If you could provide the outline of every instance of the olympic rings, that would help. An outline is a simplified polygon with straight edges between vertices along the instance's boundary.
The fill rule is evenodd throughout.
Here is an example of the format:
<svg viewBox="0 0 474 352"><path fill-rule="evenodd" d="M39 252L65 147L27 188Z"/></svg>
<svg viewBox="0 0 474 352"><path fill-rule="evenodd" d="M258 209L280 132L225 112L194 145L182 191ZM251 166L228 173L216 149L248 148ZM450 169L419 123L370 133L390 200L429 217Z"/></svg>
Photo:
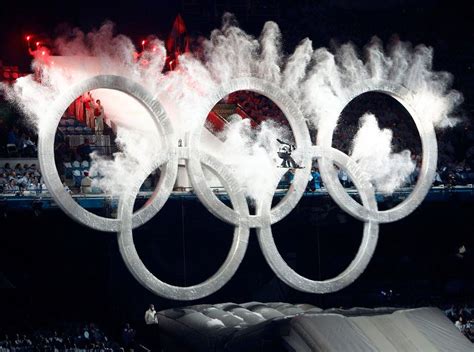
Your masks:
<svg viewBox="0 0 474 352"><path fill-rule="evenodd" d="M192 300L204 297L215 292L228 282L240 265L247 247L250 229L255 227L262 251L271 268L280 279L297 290L314 293L325 293L340 290L355 281L366 268L375 250L378 238L379 224L398 220L410 214L422 201L428 191L434 175L437 159L437 144L432 123L427 119L422 119L412 107L412 94L402 86L383 81L366 81L345 90L345 106L356 96L371 91L383 92L395 98L408 110L414 120L421 137L423 152L423 163L418 181L411 195L394 209L378 211L374 187L364 177L357 163L347 155L331 147L334 128L319 128L316 145L312 145L307 124L303 115L293 100L278 87L268 82L252 77L234 79L219 86L207 99L201 112L197 112L198 126L186 138L184 146L179 147L169 120L160 103L149 95L143 87L123 77L113 76L97 76L80 84L58 100L51 112L50 124L39 133L39 157L47 187L62 209L70 216L85 225L102 231L117 232L120 251L126 265L136 279L145 287L156 294L171 299ZM154 162L154 168L161 166L162 176L149 203L139 211L133 213L133 204L141 184L152 170L145 170L137 176L135 184L120 197L117 218L113 219L102 218L88 212L76 204L64 191L54 165L53 147L55 130L62 113L73 99L84 92L99 88L117 89L134 97L148 110L164 143L163 158ZM283 199L273 208L271 194L257 201L256 215L251 215L240 185L225 164L203 151L200 146L201 134L208 114L215 104L230 93L240 90L248 90L264 95L272 100L285 115L292 129L298 153L294 159L305 168L296 170L293 184ZM145 223L159 211L170 196L177 174L178 162L184 160L194 191L202 203L213 215L235 227L232 245L225 261L215 274L200 284L187 287L174 286L161 281L148 271L140 259L133 242L133 229ZM271 225L279 221L289 214L302 197L306 187L313 159L318 159L323 180L330 195L344 211L364 222L363 238L355 258L343 272L334 278L322 281L316 281L305 278L291 269L278 252L272 234ZM207 185L202 167L207 168L217 176L227 191L232 204L232 208L221 202ZM346 171L358 189L363 204L358 203L348 195L338 180L334 164ZM283 168L279 173L280 178L287 171Z"/></svg>

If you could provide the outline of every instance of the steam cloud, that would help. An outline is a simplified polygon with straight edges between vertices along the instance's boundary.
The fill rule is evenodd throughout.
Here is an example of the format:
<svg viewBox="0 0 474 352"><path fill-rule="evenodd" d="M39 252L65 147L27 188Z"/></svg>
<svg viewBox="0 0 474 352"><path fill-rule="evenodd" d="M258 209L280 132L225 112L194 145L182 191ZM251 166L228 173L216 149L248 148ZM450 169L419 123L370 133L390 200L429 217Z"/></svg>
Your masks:
<svg viewBox="0 0 474 352"><path fill-rule="evenodd" d="M224 141L221 149L208 151L221 160L230 167L237 180L243 181L243 190L248 197L254 200L258 199L265 194L270 196L275 190L271 188L278 180L280 176L276 167L278 160L277 153L280 146L276 139L288 140L292 137L288 128L270 120L262 122L258 129L252 128L249 120L236 116L221 134Z"/></svg>
<svg viewBox="0 0 474 352"><path fill-rule="evenodd" d="M382 192L390 194L400 185L404 183L410 175L415 169L416 164L411 159L409 150L405 150L399 153L392 153L392 131L387 129L380 130L376 118L373 114L366 114L361 117L361 126L354 139L351 153L351 157L356 161L369 180L374 184L376 188Z"/></svg>
<svg viewBox="0 0 474 352"><path fill-rule="evenodd" d="M40 130L49 117L49 108L56 97L66 91L75 83L98 74L112 74L126 76L140 83L162 102L172 121L178 138L197 127L196 114L205 110L204 101L217 85L233 78L253 76L269 81L283 89L297 104L309 123L316 128L334 128L337 124L345 90L357 82L384 79L403 85L414 93L413 106L421 116L440 128L453 125L457 120L453 113L462 100L461 94L451 89L452 76L445 72L434 72L432 68L433 50L423 45L412 47L409 43L395 42L387 50L376 37L364 48L362 56L352 44L344 44L332 50L325 48L313 49L310 39L303 39L291 55L285 56L282 51L281 32L275 22L266 22L259 38L255 38L239 28L233 16L226 14L223 19L222 27L213 31L208 39L202 41L200 51L181 55L177 70L163 73L166 55L163 42L154 37L149 37L150 47L137 59L132 41L124 35L114 35L112 24L107 22L99 30L86 34L76 29L71 35L56 39L52 52L76 61L75 67L65 67L54 62L58 56L37 56L32 64L41 77L39 81L32 75L21 78L11 87L3 87L9 99L14 102L25 112L33 126ZM249 196L256 199L266 191L264 187L275 174L276 138L286 133L279 127L265 122L258 131L253 131L246 121L236 121L227 126L222 150L227 151L217 155L225 163L233 166L236 176ZM107 117L117 123L118 139L123 151L116 155L113 162L94 157L93 170L101 170L100 186L110 192L119 193L138 167L149 169L149 156L159 152L156 134L143 132L153 129L149 118L140 113L131 121L109 112L106 105ZM362 118L361 128L353 144L352 156L366 172L379 190L389 192L400 186L413 167L408 151L393 155L391 151L391 131L379 129L374 116L367 115ZM93 64L85 64L93 56ZM372 150L378 150L377 155L372 155ZM121 99L114 102L120 106Z"/></svg>

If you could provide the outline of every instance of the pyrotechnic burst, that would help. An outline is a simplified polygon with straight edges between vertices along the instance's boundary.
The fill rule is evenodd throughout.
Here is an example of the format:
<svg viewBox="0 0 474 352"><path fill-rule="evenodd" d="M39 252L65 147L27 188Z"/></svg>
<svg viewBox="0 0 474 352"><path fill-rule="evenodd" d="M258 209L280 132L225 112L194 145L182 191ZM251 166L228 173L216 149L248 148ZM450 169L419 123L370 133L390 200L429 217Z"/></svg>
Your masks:
<svg viewBox="0 0 474 352"><path fill-rule="evenodd" d="M52 51L56 56L52 65L49 51L39 48L32 65L37 74L21 78L11 87L3 87L9 99L20 107L34 127L41 130L51 117L50 110L57 97L68 92L72 85L99 74L122 75L140 83L162 102L180 139L197 127L195 116L206 109L205 99L221 83L240 77L257 77L278 86L292 98L314 129L325 128L334 130L346 99L346 91L348 87L377 80L385 80L402 85L413 93L412 106L421 116L438 128L454 125L458 119L452 113L462 100L461 94L451 89L452 76L445 72L434 72L432 68L433 50L425 45L412 46L408 43L396 42L385 48L377 38L372 39L359 56L358 49L349 43L331 50L324 48L313 49L310 38L303 39L291 55L284 55L281 48L282 38L278 25L273 22L266 22L258 39L240 29L234 18L227 13L224 17L222 28L214 30L208 39L203 40L198 55L192 52L182 53L175 70L165 72L166 50L163 42L151 35L140 43L142 51L138 56L132 40L123 35L115 35L112 24L108 22L97 30L86 34L77 29L69 36L56 38ZM108 118L114 121L122 151L116 154L114 161L94 157L93 170L102 170L101 187L112 193L118 193L136 172L137 168L148 169L152 158L159 157L160 147L146 111L135 106L132 98L120 96L105 90L99 90L93 94L106 104ZM243 121L226 126L221 149L210 148L209 152L232 167L248 196L256 199L272 178L277 177L275 155L275 138L287 138L290 131L283 126L267 123L255 131ZM375 116L365 116L354 142L352 155L379 190L389 193L401 185L414 167L408 151L392 154L390 131L379 130Z"/></svg>

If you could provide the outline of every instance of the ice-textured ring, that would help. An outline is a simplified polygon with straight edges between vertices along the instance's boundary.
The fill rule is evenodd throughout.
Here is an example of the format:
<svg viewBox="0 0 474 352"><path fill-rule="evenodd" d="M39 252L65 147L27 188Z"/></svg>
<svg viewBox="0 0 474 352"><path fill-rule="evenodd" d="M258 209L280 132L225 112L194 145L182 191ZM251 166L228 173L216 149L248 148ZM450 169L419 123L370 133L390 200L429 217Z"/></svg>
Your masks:
<svg viewBox="0 0 474 352"><path fill-rule="evenodd" d="M120 251L127 266L137 280L148 289L158 295L172 299L191 300L207 296L218 290L234 275L246 251L250 229L255 227L262 251L271 268L280 279L297 290L315 293L325 293L340 290L356 280L365 269L374 253L378 237L379 223L395 221L407 216L420 204L428 191L432 181L437 157L437 146L433 125L429 119L423 119L411 106L412 93L402 86L383 81L366 81L345 90L345 106L355 97L365 92L376 91L388 94L398 100L410 112L420 133L423 151L423 162L418 182L410 196L403 202L391 210L378 211L374 188L351 157L331 147L333 129L320 127L316 145L312 145L306 120L297 105L283 90L271 83L252 77L238 78L222 84L207 98L198 114L198 126L187 135L184 145L179 147L169 120L161 104L150 96L143 87L123 77L111 76L97 76L75 87L55 104L49 126L40 133L40 163L45 172L45 182L55 199L69 216L90 227L105 231L117 231ZM149 111L165 145L161 159L154 162L153 168L161 166L164 172L148 206L133 214L133 204L139 188L150 170L145 170L137 176L135 184L120 197L116 219L101 218L84 210L65 194L54 166L53 147L55 129L62 113L74 97L88 90L99 88L117 89L134 97ZM294 136L297 152L297 162L306 168L296 170L294 181L284 198L273 208L271 195L258 199L255 215L251 215L241 186L224 163L203 151L200 145L201 134L208 114L215 104L229 94L239 90L247 90L259 93L271 99L282 111L289 123ZM161 209L171 193L176 176L179 158L185 160L188 173L195 193L208 210L217 217L235 227L233 243L225 261L215 274L202 283L187 287L173 286L159 280L142 264L133 242L133 229L147 221ZM347 269L334 278L322 281L310 280L296 273L283 259L279 253L272 236L271 225L279 221L289 214L304 194L312 163L315 158L319 160L321 174L329 193L340 207L351 215L364 222L363 238L357 254ZM202 166L212 171L221 181L231 198L232 208L220 201L207 185ZM348 195L338 180L333 164L346 171L358 189L363 204L358 203ZM286 170L282 169L278 172L283 176Z"/></svg>
<svg viewBox="0 0 474 352"><path fill-rule="evenodd" d="M125 77L109 75L102 75L88 79L75 86L57 98L49 112L49 116L43 120L47 123L40 126L38 133L38 156L44 181L48 190L62 210L72 218L82 224L94 229L107 232L118 232L121 223L118 219L102 217L87 211L78 204L72 198L65 190L57 171L54 156L54 145L57 126L67 107L78 97L88 91L103 88L124 92L134 98L143 105L150 114L163 142L166 150L162 155L167 158L165 163L156 160L156 165L164 164L159 183L149 202L134 214L133 221L133 228L145 223L159 211L172 191L177 172L177 155L171 151L174 144L170 143L173 137L173 131L169 119L159 101L155 99L140 85ZM146 170L150 173L154 170Z"/></svg>

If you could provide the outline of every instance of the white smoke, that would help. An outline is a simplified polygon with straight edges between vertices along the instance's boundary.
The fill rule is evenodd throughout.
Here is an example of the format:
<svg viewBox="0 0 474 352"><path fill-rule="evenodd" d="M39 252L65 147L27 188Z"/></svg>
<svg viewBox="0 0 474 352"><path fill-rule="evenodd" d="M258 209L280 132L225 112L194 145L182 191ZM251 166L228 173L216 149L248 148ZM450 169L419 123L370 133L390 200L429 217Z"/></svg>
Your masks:
<svg viewBox="0 0 474 352"><path fill-rule="evenodd" d="M360 82L383 79L403 85L413 93L412 107L425 119L431 121L435 127L447 127L457 122L453 112L462 100L461 94L451 89L451 74L432 71L433 49L422 45L413 48L409 43L395 42L387 50L376 37L363 50L362 56L352 44L344 44L332 50L321 48L314 50L309 39L303 39L288 58L282 53L280 28L273 22L267 22L258 39L239 28L233 15L225 14L222 27L213 31L209 39L203 40L197 54L188 53L179 57L178 67L172 72L163 73L166 55L163 43L154 37L149 38L150 44L142 54L138 55L132 41L124 35L114 35L113 25L107 21L100 29L87 34L77 30L70 35L57 39L52 52L85 62L72 69L54 63L54 57L38 55L32 64L41 77L28 76L19 79L13 87L5 89L8 97L24 111L34 126L40 129L49 115L48 111L55 98L80 81L98 74L112 74L126 76L141 84L163 103L179 139L199 126L196 116L207 113L206 99L218 84L239 77L258 77L274 84L282 89L293 99L310 123L318 129L335 128L344 103L345 89ZM275 166L275 131L262 125L259 136L249 137L247 122L231 123L224 133L227 145L232 145L234 149L220 156L223 162L233 165L236 175L250 196L257 198ZM156 145L157 138L145 133L148 128L138 128L134 133L119 132L119 142L125 150L113 162L94 158L95 168L102 167L101 187L118 194L120 189L116 181L126 158L131 158L133 167L147 166L148 155L140 148L128 148L138 141ZM387 175L393 174L393 163L406 161L406 156L388 154L389 163L379 163L377 167L365 168L380 190L390 191L397 182ZM368 159L363 142L355 142L353 157L359 157L361 165ZM375 138L382 145L371 150L387 149L387 138ZM94 65L84 64L93 57ZM123 129L133 124L121 124ZM120 178L127 179L127 172ZM263 138L267 133L271 138Z"/></svg>
<svg viewBox="0 0 474 352"><path fill-rule="evenodd" d="M160 147L160 143L152 143L148 142L155 136L153 132L140 132L128 130L123 128L118 130L116 142L121 151L114 153L113 161L94 153L91 156L92 162L91 164L90 173L93 178L92 186L100 188L103 191L115 196L120 196L125 190L129 190L134 186L141 186L136 184L137 180L137 176L146 176L153 171L154 164L160 157L159 153ZM144 159L142 155L148 156Z"/></svg>
<svg viewBox="0 0 474 352"><path fill-rule="evenodd" d="M367 178L375 185L376 189L384 193L390 194L401 185L406 182L411 173L415 170L416 164L411 158L410 151L406 150L399 153L392 153L392 131L388 129L380 129L376 117L372 114L367 113L360 118L360 128L354 138L351 152L351 156L357 163Z"/></svg>
<svg viewBox="0 0 474 352"><path fill-rule="evenodd" d="M97 75L119 75L127 77L138 82L149 90L153 94L157 93L166 55L163 43L156 39L151 40L151 47L136 59L136 52L131 40L123 35L114 36L112 23L106 22L101 28L86 35L78 29L74 30L72 35L56 39L53 52L60 56L36 55L32 65L37 75L30 75L19 78L13 86L3 86L7 97L23 111L33 126L39 129L48 117L51 105L57 97L63 94L79 82ZM74 62L68 66L67 61ZM61 60L63 56L68 58L65 60Z"/></svg>
<svg viewBox="0 0 474 352"><path fill-rule="evenodd" d="M107 22L99 29L87 34L76 29L71 36L56 38L54 52L60 56L36 56L32 66L41 74L39 78L31 75L18 79L15 85L6 88L7 97L19 106L29 119L30 124L39 130L47 125L50 108L55 99L79 82L97 75L107 74L125 76L139 83L148 89L152 95L158 94L166 53L162 42L153 37L149 37L149 49L145 51L137 59L134 45L128 37L114 34L113 23ZM114 195L120 194L124 187L130 186L134 175L139 170L149 170L151 161L158 159L159 139L148 113L138 104L130 104L131 98L123 94L108 90L97 90L92 92L94 98L102 101L108 121L113 121L117 135L116 142L122 151L115 154L113 160L95 154L92 156L91 175L101 175L94 179L94 185Z"/></svg>
<svg viewBox="0 0 474 352"><path fill-rule="evenodd" d="M249 119L243 119L238 115L233 117L230 122L221 133L221 138L226 140L224 140L220 149L209 150L209 152L231 168L233 174L236 179L241 182L246 196L253 200L258 200L264 195L269 195L273 194L275 190L272 186L278 182L280 177L279 169L277 167L279 160L277 154L279 147L277 139L286 140L292 137L288 128L272 121L265 121L256 129L251 126Z"/></svg>
<svg viewBox="0 0 474 352"><path fill-rule="evenodd" d="M333 113L341 109L340 103L345 90L352 85L365 81L386 80L403 86L413 93L411 105L423 119L430 121L436 127L453 126L459 119L452 115L456 108L462 101L462 95L455 90L451 90L452 76L446 72L436 72L432 71L433 49L424 45L419 45L413 48L410 43L398 42L393 43L386 51L379 39L374 37L369 45L365 48L363 57L359 55L354 45L350 44L345 44L335 48L335 54L324 48L315 51L313 57L313 67L303 89L303 102L302 107L317 127L332 128L336 127L338 116Z"/></svg>

